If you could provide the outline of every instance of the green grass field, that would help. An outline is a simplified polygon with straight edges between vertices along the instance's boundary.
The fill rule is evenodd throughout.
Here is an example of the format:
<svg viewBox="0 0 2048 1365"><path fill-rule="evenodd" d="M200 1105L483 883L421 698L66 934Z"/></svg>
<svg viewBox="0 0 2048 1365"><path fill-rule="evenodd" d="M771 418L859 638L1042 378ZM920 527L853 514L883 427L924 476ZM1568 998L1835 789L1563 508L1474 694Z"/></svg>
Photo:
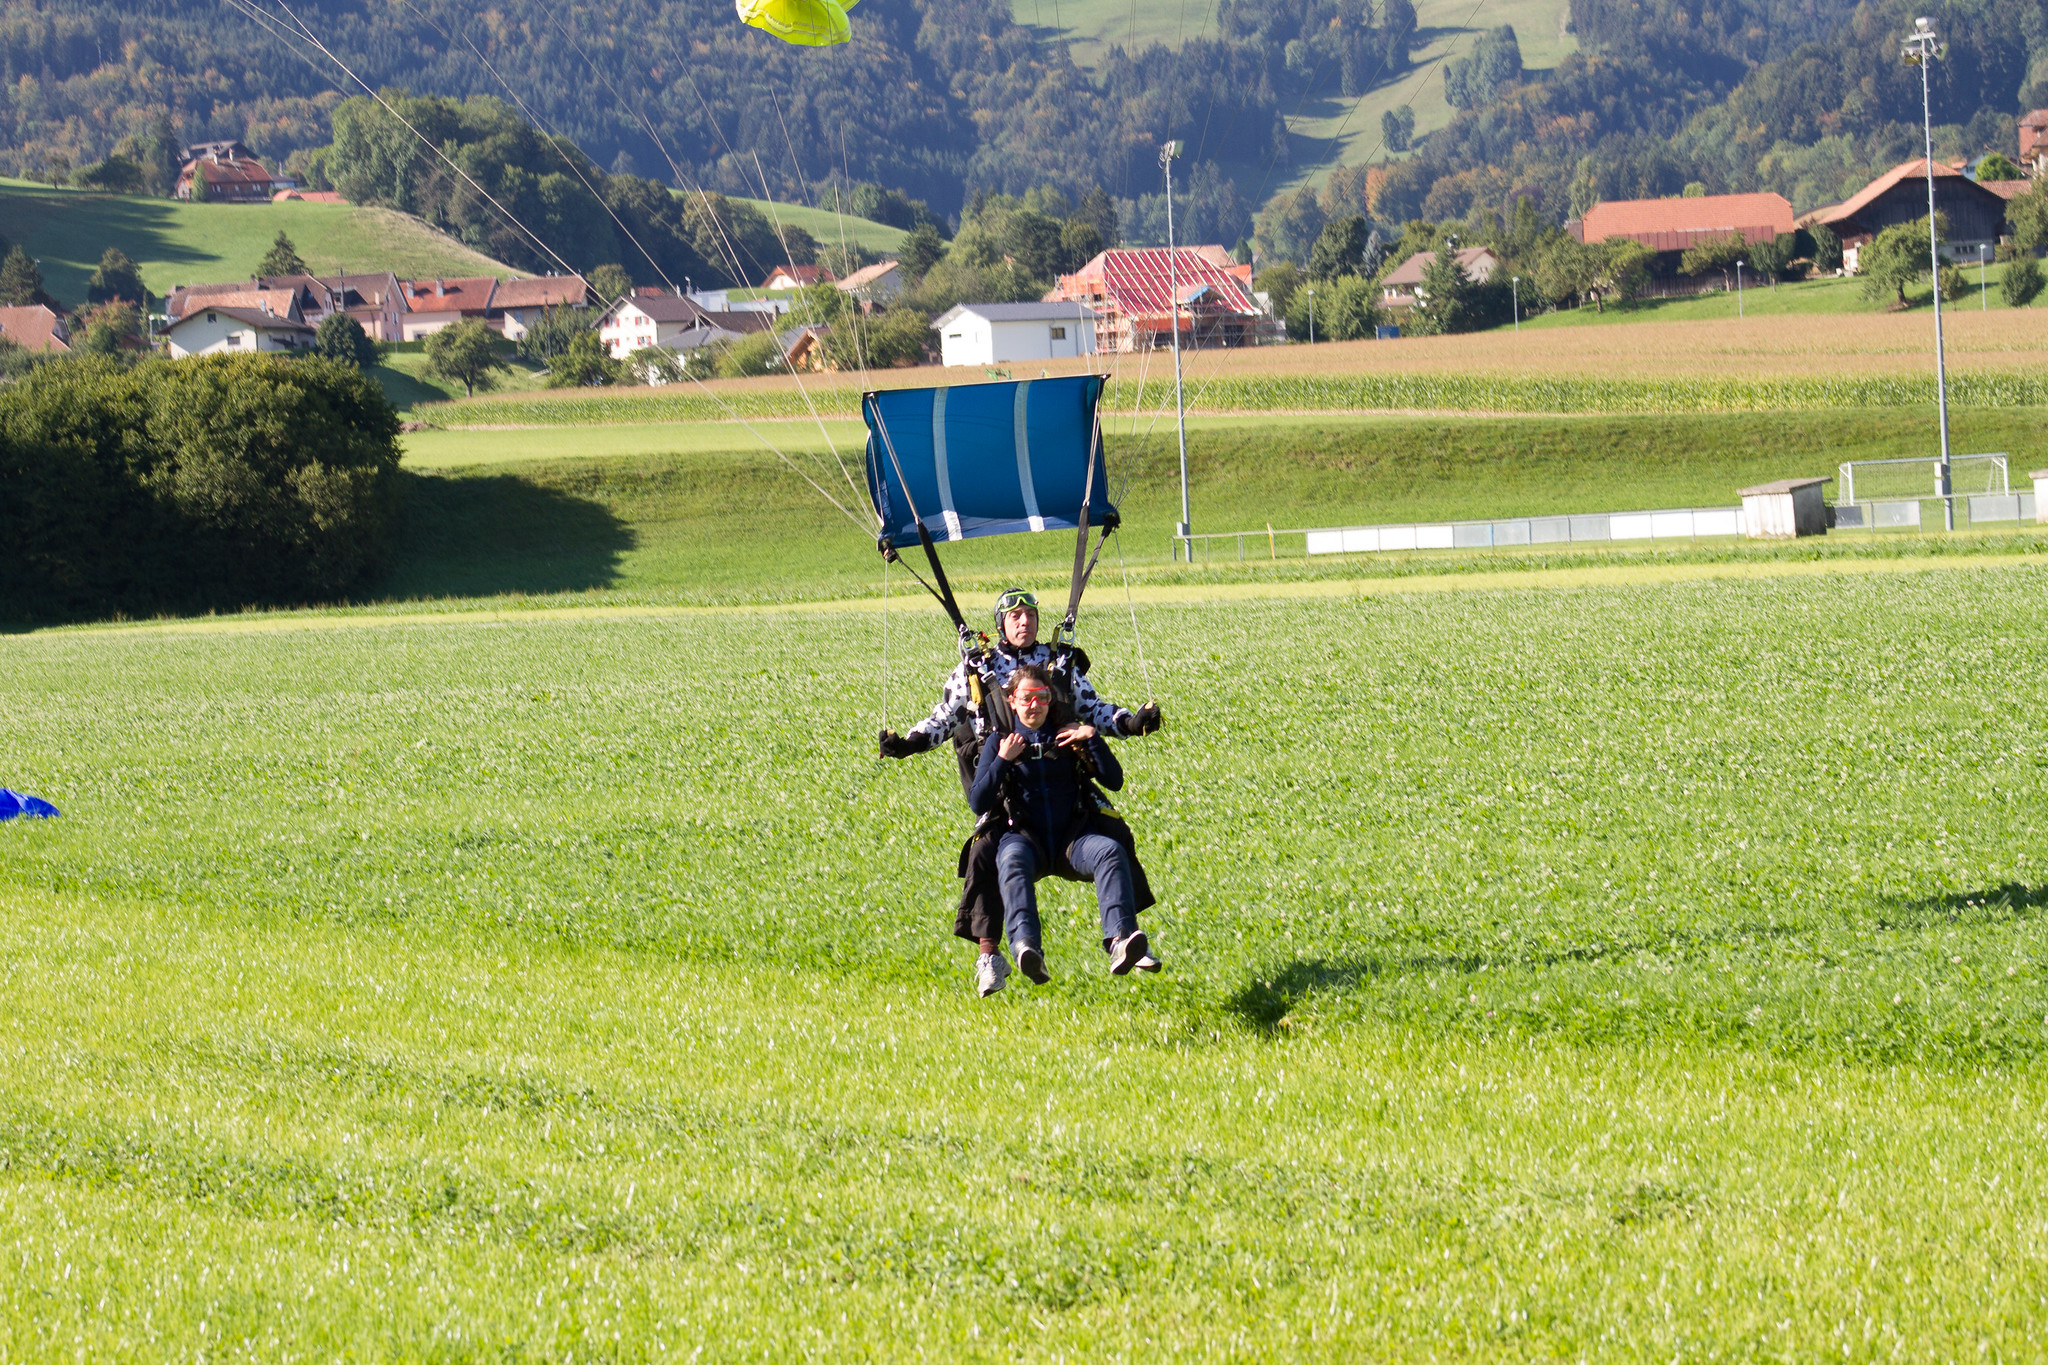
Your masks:
<svg viewBox="0 0 2048 1365"><path fill-rule="evenodd" d="M1164 562L1179 484L1170 428L1109 443L1128 544L1099 570L1081 630L1106 696L1162 702L1167 728L1123 746L1129 815L1162 903L1145 917L1166 972L1109 978L1084 888L1046 884L1052 986L972 996L969 948L950 937L954 857L968 822L948 758L875 761L872 734L922 714L953 651L942 615L898 570L885 612L873 544L730 424L616 424L407 434L407 515L392 571L363 602L318 610L0 632L0 784L55 800L61 819L1 823L0 1358L301 1360L1076 1359L2032 1359L2048 1271L2040 1126L2048 1105L2048 747L2043 744L2048 540L2030 526L1983 534L1179 566ZM1487 418L1266 415L1195 422L1189 451L1198 529L1721 503L1741 484L1925 447L1927 421L1880 409ZM1010 581L1057 591L1073 541L1053 534L950 546L947 561L975 611ZM1959 408L1957 448L2033 450L2041 408ZM826 485L842 477L816 426L780 421L776 441ZM858 424L826 425L850 458Z"/></svg>
<svg viewBox="0 0 2048 1365"><path fill-rule="evenodd" d="M8 1355L144 1358L1100 1358L2028 1358L2043 1290L2038 1126L2048 1095L2039 674L2047 567L1985 564L1929 572L1307 601L1182 601L1142 609L1149 670L1170 728L1127 748L1127 799L1164 901L1148 918L1169 969L1158 981L1108 979L1079 893L1049 892L1053 986L975 1001L947 922L959 792L941 759L878 767L864 749L882 713L875 613L616 615L244 632L197 627L57 631L0 641L0 691L14 784L58 799L63 819L0 827L10 1051L0 1070L0 1228L11 1258L0 1323ZM895 623L889 719L913 715L946 655L931 619ZM1128 633L1107 612L1090 637L1112 696L1145 692Z"/></svg>
<svg viewBox="0 0 2048 1365"><path fill-rule="evenodd" d="M0 180L0 237L21 245L39 260L49 291L69 305L85 302L85 282L107 247L119 247L141 266L146 287L159 296L177 284L250 278L280 229L289 235L311 269L322 273L390 269L402 277L516 273L410 217L387 210L325 204L184 204L172 200L48 188L16 180Z"/></svg>

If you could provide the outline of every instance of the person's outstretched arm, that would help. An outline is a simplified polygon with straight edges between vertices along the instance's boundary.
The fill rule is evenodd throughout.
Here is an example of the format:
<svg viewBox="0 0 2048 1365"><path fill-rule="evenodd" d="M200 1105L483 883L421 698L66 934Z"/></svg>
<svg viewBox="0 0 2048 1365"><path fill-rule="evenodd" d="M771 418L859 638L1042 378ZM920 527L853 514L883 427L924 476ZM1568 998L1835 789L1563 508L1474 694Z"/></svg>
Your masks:
<svg viewBox="0 0 2048 1365"><path fill-rule="evenodd" d="M965 717L971 704L968 676L969 664L963 660L947 677L943 685L941 697L928 717L898 737L884 730L881 742L883 755L890 757L904 757L931 749L946 739Z"/></svg>
<svg viewBox="0 0 2048 1365"><path fill-rule="evenodd" d="M1078 718L1095 727L1102 735L1133 735L1148 734L1157 729L1160 721L1160 712L1156 704L1148 704L1135 711L1120 707L1098 695L1086 675L1077 672L1073 678L1073 693L1074 709Z"/></svg>

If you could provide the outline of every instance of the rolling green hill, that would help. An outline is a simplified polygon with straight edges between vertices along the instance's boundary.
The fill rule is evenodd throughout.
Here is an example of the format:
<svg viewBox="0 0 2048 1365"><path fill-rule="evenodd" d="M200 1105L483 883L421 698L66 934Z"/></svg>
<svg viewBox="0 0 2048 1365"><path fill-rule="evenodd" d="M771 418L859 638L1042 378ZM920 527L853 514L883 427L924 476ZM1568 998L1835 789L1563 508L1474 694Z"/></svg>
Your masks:
<svg viewBox="0 0 2048 1365"><path fill-rule="evenodd" d="M1327 94L1282 103L1290 134L1291 164L1268 168L1264 165L1229 165L1242 193L1255 200L1295 186L1306 180L1319 184L1331 168L1388 155L1380 143L1381 115L1405 103L1415 109L1417 138L1447 125L1455 112L1445 100L1441 63L1469 52L1482 30L1504 24L1515 28L1526 68L1545 71L1579 46L1568 30L1569 0L1497 0L1476 11L1467 0L1417 0L1418 39L1409 69L1378 80L1356 101ZM1011 17L1051 41L1067 41L1076 64L1097 71L1114 45L1134 55L1156 44L1177 50L1185 40L1214 35L1217 0L1010 0Z"/></svg>
<svg viewBox="0 0 2048 1365"><path fill-rule="evenodd" d="M779 221L784 227L800 227L809 233L822 247L838 247L843 232L847 240L876 252L893 253L899 250L907 233L902 229L851 215L840 215L830 210L759 199L742 199L765 214L772 223Z"/></svg>
<svg viewBox="0 0 2048 1365"><path fill-rule="evenodd" d="M39 259L48 290L68 305L84 302L87 278L107 246L119 247L140 264L146 286L158 295L180 283L239 279L250 276L280 229L288 235L311 268L321 274L389 268L401 276L512 274L510 268L474 251L412 217L388 210L329 204L189 204L163 199L48 188L16 180L0 180L0 234Z"/></svg>

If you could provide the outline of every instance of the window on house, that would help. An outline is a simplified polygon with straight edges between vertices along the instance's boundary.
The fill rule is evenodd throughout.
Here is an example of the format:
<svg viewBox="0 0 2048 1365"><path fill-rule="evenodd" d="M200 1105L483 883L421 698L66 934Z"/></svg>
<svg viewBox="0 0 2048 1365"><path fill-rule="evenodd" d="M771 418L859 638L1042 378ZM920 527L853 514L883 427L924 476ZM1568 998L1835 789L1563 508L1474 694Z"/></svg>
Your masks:
<svg viewBox="0 0 2048 1365"><path fill-rule="evenodd" d="M1065 326L1053 326L1050 330L1052 340L1065 340L1067 335L1067 330Z"/></svg>

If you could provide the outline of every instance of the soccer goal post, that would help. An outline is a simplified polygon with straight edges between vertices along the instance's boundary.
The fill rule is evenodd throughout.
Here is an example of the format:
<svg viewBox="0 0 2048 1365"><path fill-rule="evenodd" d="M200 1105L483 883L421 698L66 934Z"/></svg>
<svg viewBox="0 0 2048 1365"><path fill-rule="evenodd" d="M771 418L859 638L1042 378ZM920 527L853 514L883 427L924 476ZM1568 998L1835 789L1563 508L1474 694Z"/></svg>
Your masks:
<svg viewBox="0 0 2048 1365"><path fill-rule="evenodd" d="M1941 497L1939 456L1841 462L1838 468L1837 503L1879 502ZM2001 452L1950 456L1951 495L2009 494L2009 454Z"/></svg>

